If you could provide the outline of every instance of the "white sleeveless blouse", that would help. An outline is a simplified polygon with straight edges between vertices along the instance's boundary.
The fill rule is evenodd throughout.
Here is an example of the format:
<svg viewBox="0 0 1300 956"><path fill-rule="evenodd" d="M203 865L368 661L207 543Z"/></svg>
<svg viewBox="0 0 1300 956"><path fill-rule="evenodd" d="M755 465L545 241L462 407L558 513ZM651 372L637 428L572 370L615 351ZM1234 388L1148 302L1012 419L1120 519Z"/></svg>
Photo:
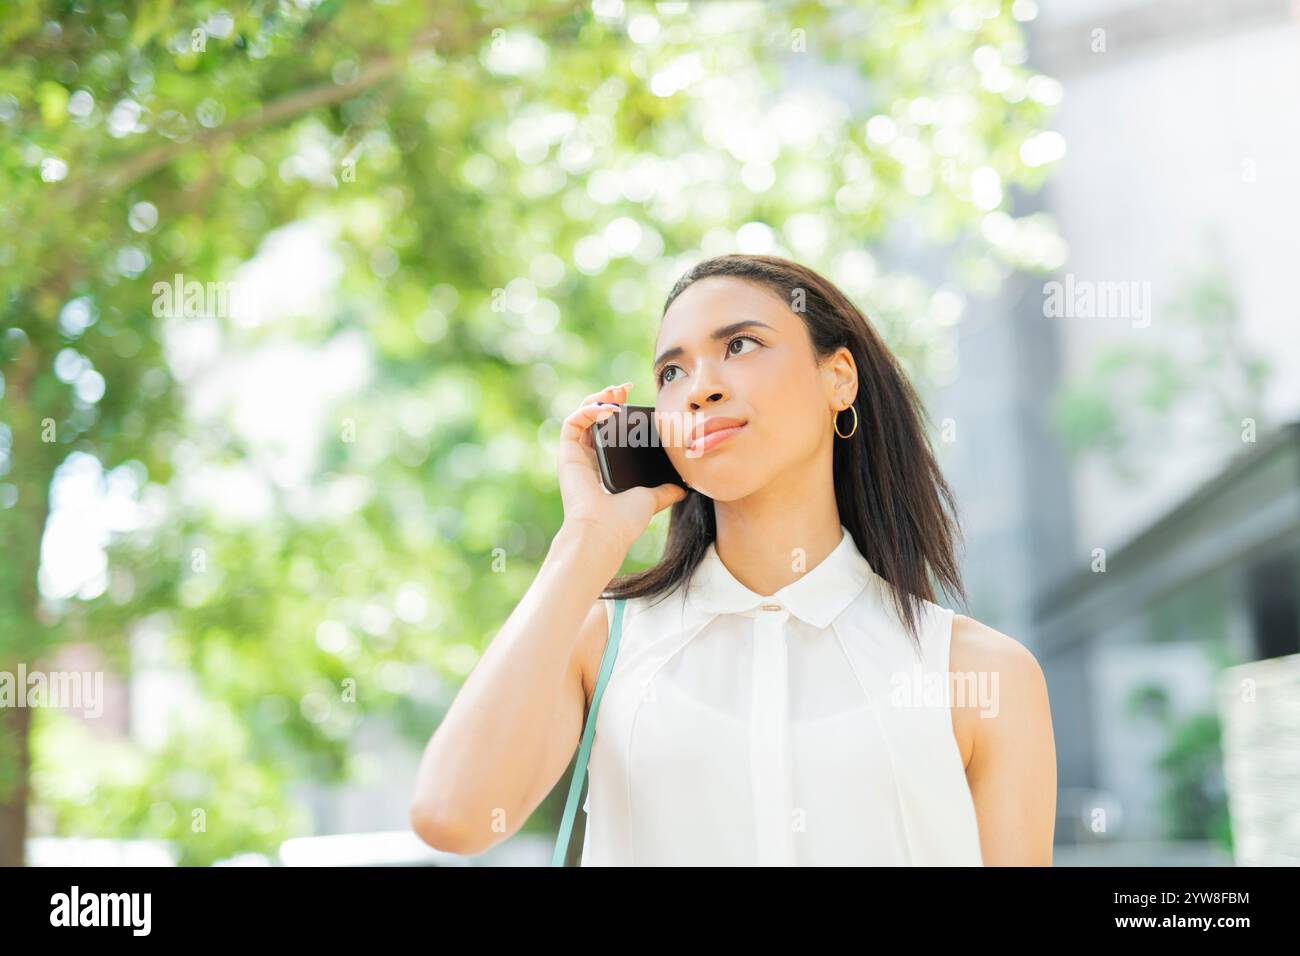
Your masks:
<svg viewBox="0 0 1300 956"><path fill-rule="evenodd" d="M947 675L953 611L924 602L920 657L890 600L890 585L874 572L843 525L841 542L827 558L769 597L741 585L710 546L687 592L680 587L665 597L629 599L624 610L620 648L601 702L588 767L587 823L580 865L982 865L975 809L952 725Z"/></svg>

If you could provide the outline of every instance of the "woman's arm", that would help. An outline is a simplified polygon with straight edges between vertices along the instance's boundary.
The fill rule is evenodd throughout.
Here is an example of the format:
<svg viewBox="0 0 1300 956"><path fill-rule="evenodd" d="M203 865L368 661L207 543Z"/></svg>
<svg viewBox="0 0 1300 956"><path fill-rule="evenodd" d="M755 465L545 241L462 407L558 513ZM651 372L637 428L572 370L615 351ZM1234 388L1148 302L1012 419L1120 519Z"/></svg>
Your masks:
<svg viewBox="0 0 1300 956"><path fill-rule="evenodd" d="M599 594L619 569L626 549L613 537L588 524L565 524L556 535L536 578L471 672L427 746L420 764L410 809L411 823L419 837L438 850L473 855L484 851L514 834L561 777L578 745L586 702L583 665L593 637L607 632L607 618Z"/></svg>
<svg viewBox="0 0 1300 956"><path fill-rule="evenodd" d="M657 512L686 497L686 489L674 484L631 488L614 495L602 486L590 428L625 402L630 382L591 394L562 422L557 471L565 518L533 583L497 634L459 692L423 753L410 806L410 823L419 836L436 849L470 855L480 853L515 833L559 779L578 746L587 699L584 683L585 666L606 632L606 615L599 596L618 572L627 553Z"/></svg>
<svg viewBox="0 0 1300 956"><path fill-rule="evenodd" d="M963 615L954 616L949 668L955 673L974 673L992 693L988 701L968 702L957 719L965 724L974 743L966 773L976 809L983 860L986 866L1051 866L1057 790L1055 745L1046 683L1037 660L1029 650L1014 639Z"/></svg>

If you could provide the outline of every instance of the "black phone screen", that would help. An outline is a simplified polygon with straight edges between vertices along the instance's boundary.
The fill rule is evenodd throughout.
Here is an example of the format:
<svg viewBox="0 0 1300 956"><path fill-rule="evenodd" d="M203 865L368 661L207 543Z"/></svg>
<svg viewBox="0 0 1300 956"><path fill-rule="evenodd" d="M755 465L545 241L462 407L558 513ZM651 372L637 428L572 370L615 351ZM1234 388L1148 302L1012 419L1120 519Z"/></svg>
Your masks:
<svg viewBox="0 0 1300 956"><path fill-rule="evenodd" d="M675 483L684 488L688 487L673 465L662 444L654 419L654 406L622 405L604 420L593 425L593 441L603 484L610 491L615 493L639 486L651 487L666 483Z"/></svg>

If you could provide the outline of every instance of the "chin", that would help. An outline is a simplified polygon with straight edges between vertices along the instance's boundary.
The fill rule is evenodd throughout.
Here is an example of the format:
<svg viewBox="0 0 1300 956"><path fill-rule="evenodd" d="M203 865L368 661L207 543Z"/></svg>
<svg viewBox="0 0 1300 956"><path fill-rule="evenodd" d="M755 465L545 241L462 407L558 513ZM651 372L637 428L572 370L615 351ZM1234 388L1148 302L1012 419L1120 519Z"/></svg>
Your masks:
<svg viewBox="0 0 1300 956"><path fill-rule="evenodd" d="M733 501L743 499L762 487L764 481L752 468L730 461L715 467L710 463L702 464L692 460L694 467L683 471L679 466L679 472L692 489L715 501Z"/></svg>

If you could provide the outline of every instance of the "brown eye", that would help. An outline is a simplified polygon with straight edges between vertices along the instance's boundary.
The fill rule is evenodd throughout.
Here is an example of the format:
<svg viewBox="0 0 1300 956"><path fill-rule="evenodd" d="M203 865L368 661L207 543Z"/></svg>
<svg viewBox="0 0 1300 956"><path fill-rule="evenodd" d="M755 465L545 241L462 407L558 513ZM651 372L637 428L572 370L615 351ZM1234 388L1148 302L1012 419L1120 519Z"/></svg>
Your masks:
<svg viewBox="0 0 1300 956"><path fill-rule="evenodd" d="M757 347L762 347L763 343L756 338L750 335L738 335L727 342L727 353L729 356L745 354L743 351L732 350L732 346L738 342L747 341L752 343ZM671 364L665 366L660 372L657 381L657 385L661 388L672 381L672 379L667 378L668 371L677 367Z"/></svg>

